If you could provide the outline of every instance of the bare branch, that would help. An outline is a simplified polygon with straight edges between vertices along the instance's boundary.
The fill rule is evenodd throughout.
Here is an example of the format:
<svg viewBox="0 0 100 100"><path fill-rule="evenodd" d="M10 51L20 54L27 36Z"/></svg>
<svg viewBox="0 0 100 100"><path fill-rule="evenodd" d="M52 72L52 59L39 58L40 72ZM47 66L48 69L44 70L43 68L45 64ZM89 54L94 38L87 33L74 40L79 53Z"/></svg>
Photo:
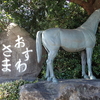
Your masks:
<svg viewBox="0 0 100 100"><path fill-rule="evenodd" d="M88 3L93 4L94 4L96 0L88 0Z"/></svg>
<svg viewBox="0 0 100 100"><path fill-rule="evenodd" d="M93 6L95 10L100 8L100 0L95 0L94 4L93 5Z"/></svg>

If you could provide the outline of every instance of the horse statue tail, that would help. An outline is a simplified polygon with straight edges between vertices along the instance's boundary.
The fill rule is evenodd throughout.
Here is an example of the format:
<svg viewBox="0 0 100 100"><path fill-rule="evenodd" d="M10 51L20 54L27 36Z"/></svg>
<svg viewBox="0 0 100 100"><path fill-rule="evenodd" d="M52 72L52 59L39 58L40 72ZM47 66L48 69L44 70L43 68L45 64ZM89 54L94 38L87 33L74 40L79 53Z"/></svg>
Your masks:
<svg viewBox="0 0 100 100"><path fill-rule="evenodd" d="M36 37L36 48L37 58L38 64L41 60L42 52L42 32L44 31L38 31Z"/></svg>

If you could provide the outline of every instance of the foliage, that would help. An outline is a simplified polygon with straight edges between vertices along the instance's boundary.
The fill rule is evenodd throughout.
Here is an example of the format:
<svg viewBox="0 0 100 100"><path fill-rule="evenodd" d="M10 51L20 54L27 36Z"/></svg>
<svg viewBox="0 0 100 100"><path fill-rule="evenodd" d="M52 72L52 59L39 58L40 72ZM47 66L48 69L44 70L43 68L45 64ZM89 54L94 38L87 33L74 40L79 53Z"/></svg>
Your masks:
<svg viewBox="0 0 100 100"><path fill-rule="evenodd" d="M84 22L85 22L88 17L87 13L85 12L83 8L82 9L79 5L72 3L67 3L66 0L1 0L0 3L1 10L0 8L1 14L3 10L4 10L6 14L11 16L9 22L14 22L18 24L20 26L26 29L34 38L34 40L36 36L36 32L40 30L43 30L54 27L66 28L70 29L75 28L79 26ZM80 78L81 76L81 66L80 53L69 53L61 49L60 49L58 54L54 62L54 67L55 73L58 79L59 78L65 79L72 78ZM100 37L99 32L97 36L97 41L96 46L94 50L93 59L93 68L94 72L98 78L100 75L100 70L99 72L100 66L100 58L99 60L100 54L100 49L99 51L100 46L100 42L99 41ZM46 66L46 64L44 64L43 69L40 74L39 77L42 78L40 77L44 78ZM5 18L6 19L9 17ZM88 0L84 0L86 1ZM4 24L5 26L5 23Z"/></svg>
<svg viewBox="0 0 100 100"><path fill-rule="evenodd" d="M6 28L12 20L13 23L13 19L10 14L9 14L3 10L1 10L0 13L0 32L1 32L6 29Z"/></svg>
<svg viewBox="0 0 100 100"><path fill-rule="evenodd" d="M17 1L15 0L2 0L0 5L6 13L10 14L13 19L13 22L15 22L22 27L24 27L29 33L33 35L34 39L36 35L36 33L38 30L42 30L53 27L70 28L77 27L79 24L80 23L84 22L84 19L80 19L82 15L83 16L86 16L83 14L85 14L83 9L77 5L72 3L66 4L68 3L64 0L49 0L51 1L45 0L21 0L23 1L19 0Z"/></svg>
<svg viewBox="0 0 100 100"><path fill-rule="evenodd" d="M17 80L13 82L9 82L1 83L0 86L0 100L19 100L19 87L25 84L31 83L35 83L33 82L32 82L21 80ZM36 80L35 82L37 82Z"/></svg>

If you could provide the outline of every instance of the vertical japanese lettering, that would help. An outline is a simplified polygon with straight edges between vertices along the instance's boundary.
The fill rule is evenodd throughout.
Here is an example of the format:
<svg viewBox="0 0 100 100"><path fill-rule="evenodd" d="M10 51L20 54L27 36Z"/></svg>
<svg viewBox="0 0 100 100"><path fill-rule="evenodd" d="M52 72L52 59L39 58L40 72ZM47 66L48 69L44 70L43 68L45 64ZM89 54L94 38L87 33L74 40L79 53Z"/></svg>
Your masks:
<svg viewBox="0 0 100 100"><path fill-rule="evenodd" d="M11 65L9 57L11 57L11 53L13 52L11 49L12 46L11 45L7 45L3 44L2 46L3 46L2 52L3 51L4 60L2 60L2 67L4 68L0 69L4 72L11 72L11 69L9 68ZM20 53L25 56L25 59L23 59L24 62L21 61L23 60L19 58L17 62L15 62L15 67L17 71L18 69L18 72L25 72L27 69L27 65L28 64L24 63L28 61L30 56L29 57L29 53L33 52L34 51L30 49L30 51L28 47L27 46L23 52ZM23 37L22 37L18 35L17 36L17 40L16 38L14 47L20 49L18 48L22 48L25 47L25 43Z"/></svg>
<svg viewBox="0 0 100 100"><path fill-rule="evenodd" d="M11 56L10 53L12 53L12 50L10 49L11 45L5 46L7 45L3 44L3 48L2 51L4 51L3 54L5 57L10 57Z"/></svg>
<svg viewBox="0 0 100 100"><path fill-rule="evenodd" d="M21 53L24 54L25 54L25 59L26 57L25 61L28 61L29 59L29 52L33 52L33 50L28 50L28 48L25 49L27 50Z"/></svg>
<svg viewBox="0 0 100 100"><path fill-rule="evenodd" d="M16 48L24 47L25 45L23 37L21 37L18 35L16 40L15 40L17 43L15 45Z"/></svg>
<svg viewBox="0 0 100 100"><path fill-rule="evenodd" d="M5 72L11 72L11 71L8 67L12 65L8 63L11 61L7 58L5 58L2 62L3 64L1 65L5 68L2 68L2 71Z"/></svg>
<svg viewBox="0 0 100 100"><path fill-rule="evenodd" d="M23 72L26 71L27 67L27 64L25 63L21 63L21 59L19 59L19 60L15 65L15 66L19 72Z"/></svg>
<svg viewBox="0 0 100 100"><path fill-rule="evenodd" d="M2 62L3 63L2 66L3 66L2 71L5 72L11 72L11 69L9 69L9 66L11 66L10 61L8 58L11 57L12 50L10 49L11 45L6 46L5 44L1 45L3 46L3 50L2 48L3 54L5 58Z"/></svg>

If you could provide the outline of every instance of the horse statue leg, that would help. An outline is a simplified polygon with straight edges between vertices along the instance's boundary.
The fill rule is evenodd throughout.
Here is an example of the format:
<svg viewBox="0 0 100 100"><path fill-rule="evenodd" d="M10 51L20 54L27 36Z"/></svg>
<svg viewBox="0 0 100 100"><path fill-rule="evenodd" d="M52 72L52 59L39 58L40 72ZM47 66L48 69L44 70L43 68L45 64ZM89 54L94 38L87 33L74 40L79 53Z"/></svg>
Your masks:
<svg viewBox="0 0 100 100"><path fill-rule="evenodd" d="M53 67L53 63L54 59L56 56L58 50L54 50L56 51L52 51L48 52L48 58L46 62L47 62L46 76L47 80L48 81L52 81L54 83L58 83L58 82L54 74Z"/></svg>
<svg viewBox="0 0 100 100"><path fill-rule="evenodd" d="M85 79L89 79L88 75L87 75L85 70L86 64L86 51L85 50L81 52L81 57L82 69L82 75L84 78Z"/></svg>
<svg viewBox="0 0 100 100"><path fill-rule="evenodd" d="M93 48L86 48L87 59L88 69L88 74L90 78L91 79L95 79L97 78L93 75L92 70L91 61L92 63L92 58Z"/></svg>

